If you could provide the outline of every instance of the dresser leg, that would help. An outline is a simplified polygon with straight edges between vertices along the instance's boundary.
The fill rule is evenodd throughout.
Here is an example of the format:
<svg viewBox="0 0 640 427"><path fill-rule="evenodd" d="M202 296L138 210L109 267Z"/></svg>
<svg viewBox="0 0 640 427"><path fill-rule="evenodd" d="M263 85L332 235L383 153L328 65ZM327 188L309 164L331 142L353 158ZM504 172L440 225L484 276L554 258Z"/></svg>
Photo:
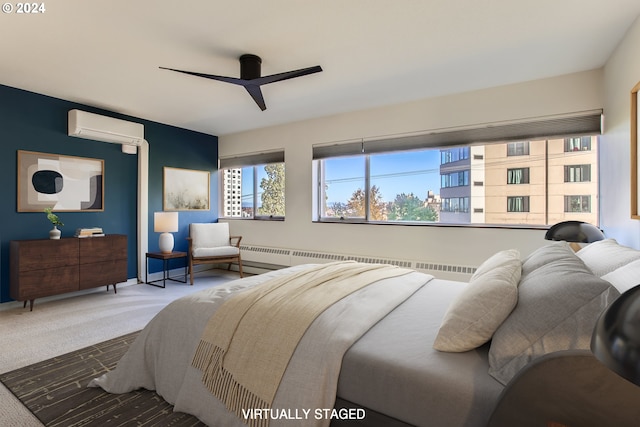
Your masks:
<svg viewBox="0 0 640 427"><path fill-rule="evenodd" d="M34 299L30 299L29 302L30 307L30 311L33 311ZM25 300L25 304L26 306L26 302Z"/></svg>

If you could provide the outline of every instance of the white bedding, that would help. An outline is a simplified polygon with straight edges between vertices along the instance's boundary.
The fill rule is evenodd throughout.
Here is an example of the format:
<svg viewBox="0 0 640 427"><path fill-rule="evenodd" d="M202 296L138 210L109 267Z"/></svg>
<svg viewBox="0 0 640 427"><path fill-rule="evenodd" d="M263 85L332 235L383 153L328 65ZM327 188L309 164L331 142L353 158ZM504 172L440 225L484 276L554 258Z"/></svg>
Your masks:
<svg viewBox="0 0 640 427"><path fill-rule="evenodd" d="M202 373L191 366L191 361L205 325L215 310L230 293L254 286L272 277L305 268L300 266L232 282L226 286L209 289L177 300L168 306L151 321L119 363L117 369L91 382L90 386L99 386L110 392L123 393L139 388L155 390L179 411L193 414L209 425L244 426L243 420L238 419L207 391L201 380ZM342 355L356 339L387 313L375 309L375 305L392 308L403 302L406 298L433 278L428 275L415 272L400 277L381 280L341 300L318 317L300 343L282 380L281 386L274 400L273 408L284 408L285 412L272 412L270 425L276 427L281 425L312 426L328 425L336 394L337 380L341 367ZM247 408L246 418L263 416ZM326 358L328 348L340 357ZM353 328L341 328L341 322L349 322ZM383 313L376 318L370 313ZM296 417L293 421L287 422L289 417ZM288 393L280 390L296 390ZM389 292L391 286L395 292Z"/></svg>

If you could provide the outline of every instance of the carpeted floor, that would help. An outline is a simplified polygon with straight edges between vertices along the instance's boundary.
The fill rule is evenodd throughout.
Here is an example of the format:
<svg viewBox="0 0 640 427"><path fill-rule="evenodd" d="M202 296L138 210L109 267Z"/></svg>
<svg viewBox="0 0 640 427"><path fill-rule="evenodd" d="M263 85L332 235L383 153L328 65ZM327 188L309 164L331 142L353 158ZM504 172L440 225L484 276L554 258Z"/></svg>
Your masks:
<svg viewBox="0 0 640 427"><path fill-rule="evenodd" d="M119 285L117 295L102 288L38 299L32 312L20 302L11 302L0 304L0 374L6 373L121 336L140 330L163 308L172 301L182 296L238 279L238 273L224 270L207 270L197 273L194 285L170 282L165 289L147 285L129 284ZM0 427L42 427L42 423L2 384L0 384Z"/></svg>
<svg viewBox="0 0 640 427"><path fill-rule="evenodd" d="M93 378L115 368L118 361L139 333L135 332L113 339L0 375L0 381L47 427L95 426L145 426L154 427L175 426L179 427L204 426L197 418L187 414L172 411L172 407L153 391L142 390L120 395L109 394L98 388L87 388L86 384Z"/></svg>

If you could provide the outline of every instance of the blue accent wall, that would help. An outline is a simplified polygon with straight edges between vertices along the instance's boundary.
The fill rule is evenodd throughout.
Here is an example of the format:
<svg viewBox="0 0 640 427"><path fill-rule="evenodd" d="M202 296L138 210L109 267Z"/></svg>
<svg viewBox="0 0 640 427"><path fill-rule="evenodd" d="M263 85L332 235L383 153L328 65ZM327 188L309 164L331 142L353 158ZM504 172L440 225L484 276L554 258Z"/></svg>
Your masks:
<svg viewBox="0 0 640 427"><path fill-rule="evenodd" d="M17 212L17 150L23 150L92 158L104 160L104 212L63 212L57 213L65 224L62 228L62 237L72 237L77 228L99 226L108 234L126 234L128 238L128 278L137 277L137 180L138 156L122 153L120 145L76 138L67 136L67 116L70 109L78 109L140 123L145 126L145 138L149 143L149 251L158 251L158 233L153 233L153 212L162 210L163 166L209 171L211 175L210 198L210 211L180 211L180 231L174 234L176 243L175 250L186 251L189 222L215 222L217 218L217 182L216 177L218 150L217 137L99 109L18 89L0 85L0 182L2 187L0 209L0 302L10 301L9 290L9 241L15 240L47 238L51 225L43 212ZM160 267L150 266L150 271L157 271Z"/></svg>

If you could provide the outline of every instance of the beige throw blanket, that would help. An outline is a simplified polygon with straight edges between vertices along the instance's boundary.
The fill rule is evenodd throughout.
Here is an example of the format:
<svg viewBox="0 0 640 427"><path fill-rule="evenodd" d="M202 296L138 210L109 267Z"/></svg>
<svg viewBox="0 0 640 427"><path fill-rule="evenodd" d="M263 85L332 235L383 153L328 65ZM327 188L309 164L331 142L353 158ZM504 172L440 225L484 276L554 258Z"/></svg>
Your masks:
<svg viewBox="0 0 640 427"><path fill-rule="evenodd" d="M269 409L290 359L305 331L318 316L335 302L368 285L383 279L408 274L411 270L385 265L340 262L316 266L290 275L275 278L257 287L232 297L217 310L208 322L191 365L203 372L202 380L208 390L224 403L229 410L240 416L242 409Z"/></svg>

